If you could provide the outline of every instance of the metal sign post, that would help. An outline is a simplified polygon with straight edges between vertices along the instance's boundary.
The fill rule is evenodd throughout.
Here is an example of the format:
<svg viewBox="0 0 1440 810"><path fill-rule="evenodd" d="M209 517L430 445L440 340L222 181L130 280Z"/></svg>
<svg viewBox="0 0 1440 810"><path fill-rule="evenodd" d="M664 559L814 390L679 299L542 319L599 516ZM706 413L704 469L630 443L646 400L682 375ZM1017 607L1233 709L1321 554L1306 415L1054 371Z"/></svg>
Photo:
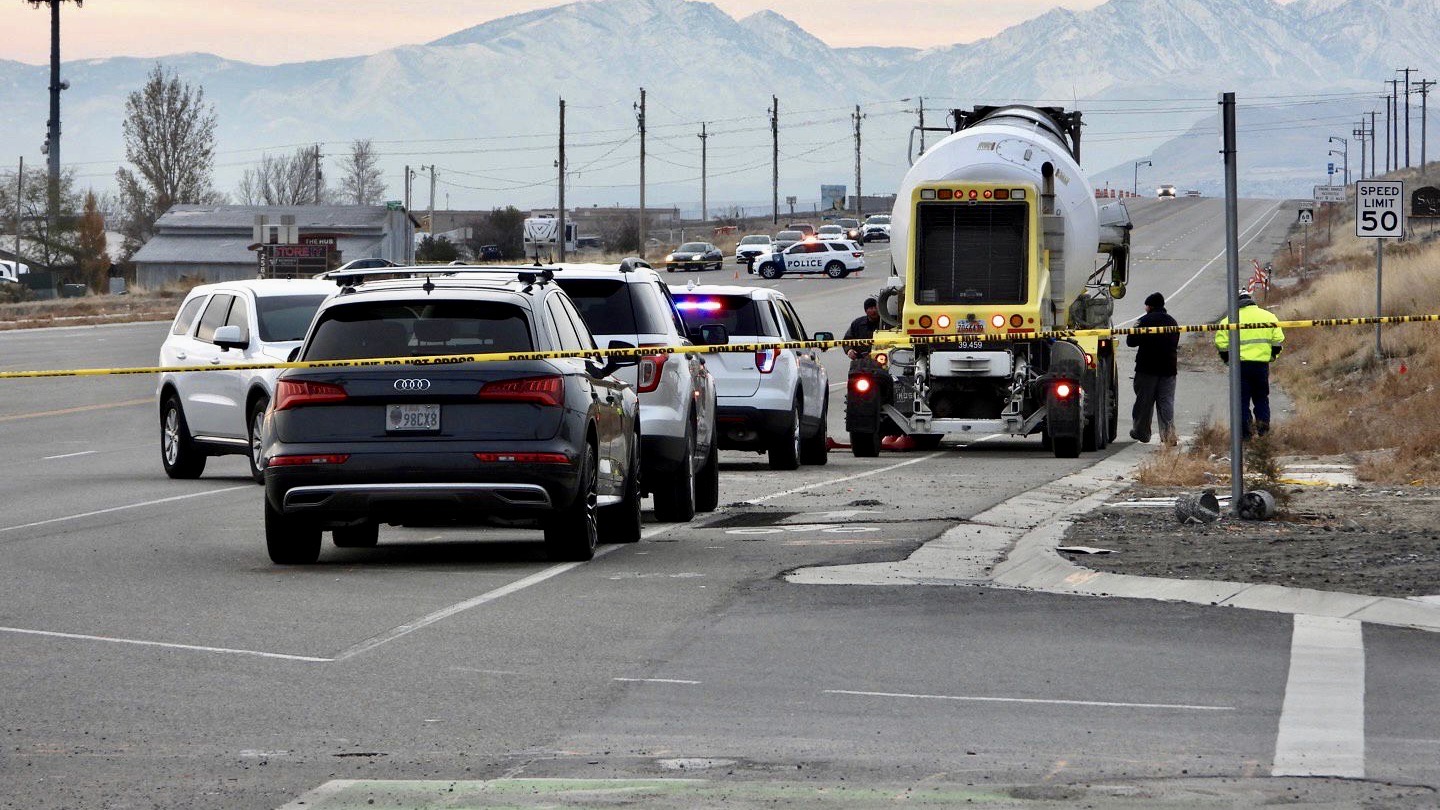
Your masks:
<svg viewBox="0 0 1440 810"><path fill-rule="evenodd" d="M1376 317L1383 317L1383 238L1400 238L1404 236L1403 195L1403 181L1365 181L1356 184L1356 206L1355 217L1357 237L1375 239L1377 264L1376 279ZM1376 324L1376 359L1384 358L1380 324Z"/></svg>
<svg viewBox="0 0 1440 810"><path fill-rule="evenodd" d="M1236 137L1236 96L1232 91L1221 94L1220 103L1222 110L1222 151L1224 158L1226 205L1225 214L1228 289L1226 291L1229 332L1229 364L1231 449L1231 509L1238 513L1244 486L1243 469L1242 404L1240 400L1241 379L1238 300L1237 295L1239 288L1238 205Z"/></svg>

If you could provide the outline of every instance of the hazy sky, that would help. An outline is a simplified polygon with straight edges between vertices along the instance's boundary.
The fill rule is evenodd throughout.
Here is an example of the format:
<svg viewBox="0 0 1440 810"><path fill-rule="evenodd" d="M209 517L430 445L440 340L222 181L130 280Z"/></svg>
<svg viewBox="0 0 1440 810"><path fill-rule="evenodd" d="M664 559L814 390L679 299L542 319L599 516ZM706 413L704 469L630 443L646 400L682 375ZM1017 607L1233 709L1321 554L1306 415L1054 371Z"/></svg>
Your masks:
<svg viewBox="0 0 1440 810"><path fill-rule="evenodd" d="M366 54L400 45L426 42L479 23L518 12L564 4L555 0L431 0L421 3L401 3L394 0L88 0L81 9L66 1L62 11L62 56L65 60L119 55L150 56L200 51L249 62L267 64ZM832 46L887 45L926 47L978 40L1058 6L1081 11L1101 4L1102 0L786 0L710 0L737 19L767 8L780 12ZM20 0L0 0L0 58L35 64L49 62L49 10Z"/></svg>

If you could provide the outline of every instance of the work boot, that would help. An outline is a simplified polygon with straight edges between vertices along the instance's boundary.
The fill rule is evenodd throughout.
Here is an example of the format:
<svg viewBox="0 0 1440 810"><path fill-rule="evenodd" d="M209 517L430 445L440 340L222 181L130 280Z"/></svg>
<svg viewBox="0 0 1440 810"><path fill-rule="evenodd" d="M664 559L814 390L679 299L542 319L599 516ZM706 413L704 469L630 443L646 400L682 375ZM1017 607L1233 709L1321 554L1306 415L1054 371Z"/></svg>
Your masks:
<svg viewBox="0 0 1440 810"><path fill-rule="evenodd" d="M1129 436L1133 439L1142 443L1148 443L1151 438L1147 435L1143 435L1139 433L1137 429L1133 428L1129 431Z"/></svg>

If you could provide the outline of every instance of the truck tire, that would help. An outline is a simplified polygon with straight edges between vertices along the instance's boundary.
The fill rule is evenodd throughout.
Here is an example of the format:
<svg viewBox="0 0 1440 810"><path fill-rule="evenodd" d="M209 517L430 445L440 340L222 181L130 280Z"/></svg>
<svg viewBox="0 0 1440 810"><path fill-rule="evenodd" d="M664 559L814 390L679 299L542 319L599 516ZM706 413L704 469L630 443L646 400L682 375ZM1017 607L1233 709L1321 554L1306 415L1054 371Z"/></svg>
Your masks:
<svg viewBox="0 0 1440 810"><path fill-rule="evenodd" d="M1114 442L1118 436L1119 416L1119 383L1117 370L1113 356L1107 360L1110 370L1108 388L1107 443Z"/></svg>
<svg viewBox="0 0 1440 810"><path fill-rule="evenodd" d="M1107 402L1108 385L1104 384L1102 375L1104 371L1103 367L1097 369L1086 387L1086 396L1093 405L1089 413L1085 414L1084 426L1082 430L1082 451L1089 452L1103 450L1107 444L1108 428L1108 414L1109 408Z"/></svg>
<svg viewBox="0 0 1440 810"><path fill-rule="evenodd" d="M859 458L871 458L878 457L880 449L880 434L876 432L859 432L851 431L849 435L853 456Z"/></svg>
<svg viewBox="0 0 1440 810"><path fill-rule="evenodd" d="M1070 459L1079 457L1081 450L1081 437L1071 436L1065 437L1052 437L1051 440L1054 457Z"/></svg>
<svg viewBox="0 0 1440 810"><path fill-rule="evenodd" d="M783 275L783 271L772 262L766 262L760 266L759 271L760 277L770 280L778 279Z"/></svg>

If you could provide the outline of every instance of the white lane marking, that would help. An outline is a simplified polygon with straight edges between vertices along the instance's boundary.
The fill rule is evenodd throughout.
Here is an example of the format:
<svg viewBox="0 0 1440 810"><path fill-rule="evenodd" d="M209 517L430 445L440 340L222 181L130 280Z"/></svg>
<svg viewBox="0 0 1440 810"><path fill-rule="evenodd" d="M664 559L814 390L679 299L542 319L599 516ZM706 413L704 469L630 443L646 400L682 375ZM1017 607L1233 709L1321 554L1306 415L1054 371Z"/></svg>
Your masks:
<svg viewBox="0 0 1440 810"><path fill-rule="evenodd" d="M870 470L860 473L806 485L742 502L749 505L755 505L770 500L805 491L891 471L907 466L936 458L943 453L934 453L889 466Z"/></svg>
<svg viewBox="0 0 1440 810"><path fill-rule="evenodd" d="M91 451L84 451L73 453L52 456L46 457L42 457L42 460L53 460L70 458L99 453L96 451Z"/></svg>
<svg viewBox="0 0 1440 810"><path fill-rule="evenodd" d="M702 681L677 679L653 678L634 678L616 677L611 680L618 682L651 683L687 685L700 685Z"/></svg>
<svg viewBox="0 0 1440 810"><path fill-rule="evenodd" d="M57 523L150 506L242 490L249 490L254 491L258 489L253 483L239 486L210 490L103 509L84 513L18 525L0 528L0 533L14 531Z"/></svg>
<svg viewBox="0 0 1440 810"><path fill-rule="evenodd" d="M1213 264L1220 259L1226 257L1226 251L1222 251L1203 265L1185 282L1168 296L1167 301L1176 299L1183 291ZM1239 246L1240 251L1244 249L1264 232L1264 228L1278 215L1281 203L1277 203L1269 212L1269 218L1262 223L1258 219L1251 225L1257 229L1252 236ZM1117 327L1123 327L1138 320L1140 315L1119 323ZM1263 213L1261 217L1267 216Z"/></svg>
<svg viewBox="0 0 1440 810"><path fill-rule="evenodd" d="M294 800L282 806L277 810L312 810L317 807L323 806L322 802L326 801L339 795L353 786L361 784L360 780L331 780L303 794Z"/></svg>
<svg viewBox="0 0 1440 810"><path fill-rule="evenodd" d="M309 662L330 662L335 659L328 658L264 652L259 651L161 642L101 636L5 627L0 627L0 632L112 643L160 647L164 648L251 656Z"/></svg>
<svg viewBox="0 0 1440 810"><path fill-rule="evenodd" d="M334 661L343 661L369 651L462 612L496 600L547 580L585 564L584 562L569 562L555 565L521 579L467 600L459 602L426 615L416 620L396 627L351 646L334 657ZM642 532L642 537L647 539L666 532L685 524L669 524L664 526L656 526ZM621 548L621 545L609 545L597 549L593 559L598 559Z"/></svg>
<svg viewBox="0 0 1440 810"><path fill-rule="evenodd" d="M1362 622L1349 619L1295 615L1289 674L1281 714L1272 771L1272 776L1326 776L1359 779L1365 778L1364 696L1365 672Z"/></svg>
<svg viewBox="0 0 1440 810"><path fill-rule="evenodd" d="M1005 698L999 697L959 696L842 690L824 690L825 694L878 697L941 700L973 702L991 702L1064 705L1105 707L1176 709L1198 711L1234 711L1235 707L1223 706L1091 701L1055 699Z"/></svg>

